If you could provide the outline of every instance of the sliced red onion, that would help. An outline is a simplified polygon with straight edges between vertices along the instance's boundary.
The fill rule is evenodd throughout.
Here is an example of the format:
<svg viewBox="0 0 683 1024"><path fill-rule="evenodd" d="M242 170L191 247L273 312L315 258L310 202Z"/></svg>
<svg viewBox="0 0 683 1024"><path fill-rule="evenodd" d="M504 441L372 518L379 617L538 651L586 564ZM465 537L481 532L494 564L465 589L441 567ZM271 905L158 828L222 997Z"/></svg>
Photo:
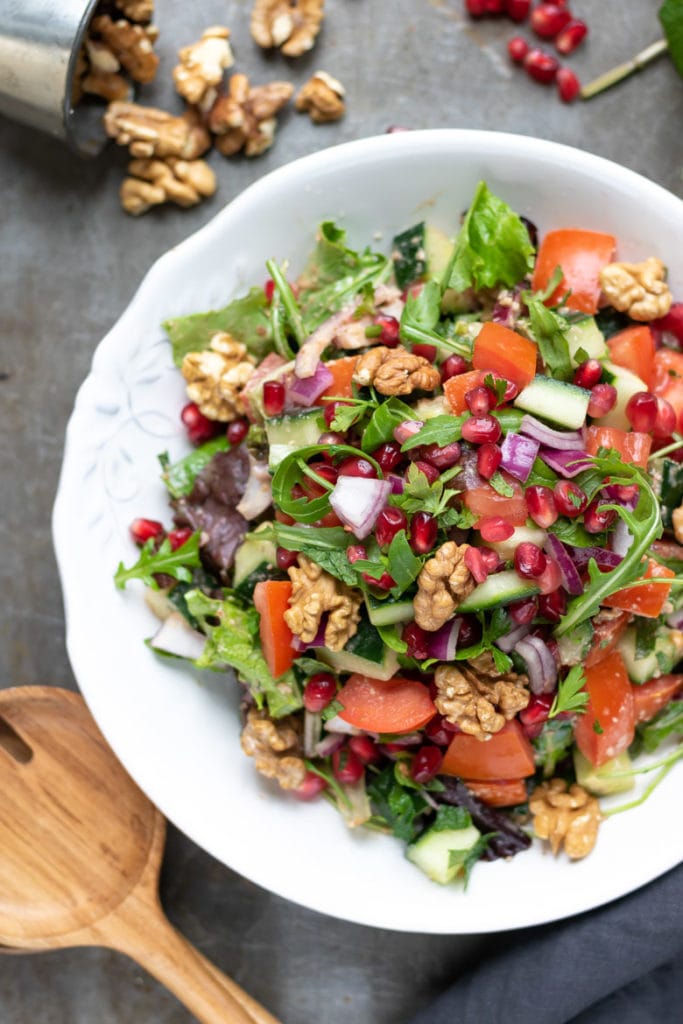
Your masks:
<svg viewBox="0 0 683 1024"><path fill-rule="evenodd" d="M613 552L620 556L625 557L633 544L634 538L625 522L620 516L617 520L611 539L611 547Z"/></svg>
<svg viewBox="0 0 683 1024"><path fill-rule="evenodd" d="M517 642L514 650L525 662L529 679L529 685L531 692L537 695L554 692L557 682L557 667L555 659L547 645L539 636L529 636Z"/></svg>
<svg viewBox="0 0 683 1024"><path fill-rule="evenodd" d="M514 649L517 642L525 638L530 631L531 626L527 623L518 625L507 634L498 638L494 644L502 651L508 654Z"/></svg>
<svg viewBox="0 0 683 1024"><path fill-rule="evenodd" d="M535 440L510 431L506 436L501 446L502 454L501 467L522 483L526 483L539 450L539 442Z"/></svg>
<svg viewBox="0 0 683 1024"><path fill-rule="evenodd" d="M424 741L424 734L419 732L412 732L393 737L390 742L395 746L406 747L421 745ZM380 734L375 733L369 733L378 742Z"/></svg>
<svg viewBox="0 0 683 1024"><path fill-rule="evenodd" d="M175 611L166 617L155 634L149 642L151 647L157 650L170 655L191 660L195 660L201 657L206 643L206 636L192 627L180 612Z"/></svg>
<svg viewBox="0 0 683 1024"><path fill-rule="evenodd" d="M594 547L576 547L567 545L567 549L574 564L580 573L587 569L588 564L591 558L595 559L597 566L603 571L608 571L617 567L624 558L615 552L606 549Z"/></svg>
<svg viewBox="0 0 683 1024"><path fill-rule="evenodd" d="M399 444L403 444L421 430L425 423L420 420L406 420L396 426L393 431L394 440Z"/></svg>
<svg viewBox="0 0 683 1024"><path fill-rule="evenodd" d="M289 382L288 393L290 400L296 405L311 407L323 393L334 381L333 375L325 365L319 361L312 375L303 377L293 376Z"/></svg>
<svg viewBox="0 0 683 1024"><path fill-rule="evenodd" d="M323 758L330 756L345 743L345 738L343 733L329 733L325 737L318 742L315 747L315 751L317 755Z"/></svg>
<svg viewBox="0 0 683 1024"><path fill-rule="evenodd" d="M539 455L543 462L560 475L566 478L572 478L593 465L592 460L585 455L585 451L575 450L560 450L542 446Z"/></svg>
<svg viewBox="0 0 683 1024"><path fill-rule="evenodd" d="M388 474L387 478L391 485L393 494L403 494L406 482L404 478L395 474Z"/></svg>
<svg viewBox="0 0 683 1024"><path fill-rule="evenodd" d="M377 516L386 503L392 491L392 485L390 481L371 478L340 476L329 498L332 507L342 522L350 527L357 539L364 539L373 529Z"/></svg>
<svg viewBox="0 0 683 1024"><path fill-rule="evenodd" d="M430 634L428 646L428 656L442 661L450 661L454 659L457 646L457 642L462 623L462 617L456 617L445 624L436 631Z"/></svg>
<svg viewBox="0 0 683 1024"><path fill-rule="evenodd" d="M342 719L338 714L329 719L325 724L325 732L343 735L357 735L361 734L362 730L354 726Z"/></svg>
<svg viewBox="0 0 683 1024"><path fill-rule="evenodd" d="M546 551L556 562L560 570L563 585L570 595L575 596L583 593L584 587L575 564L565 545L553 534L549 532L544 545Z"/></svg>
<svg viewBox="0 0 683 1024"><path fill-rule="evenodd" d="M537 441L542 445L561 450L585 450L585 443L581 431L559 431L548 426L529 414L525 414L522 419L520 427L520 432Z"/></svg>
<svg viewBox="0 0 683 1024"><path fill-rule="evenodd" d="M315 637L311 642L306 643L299 637L294 635L292 639L292 646L299 654L307 649L321 647L325 646L325 634L327 615L323 615Z"/></svg>

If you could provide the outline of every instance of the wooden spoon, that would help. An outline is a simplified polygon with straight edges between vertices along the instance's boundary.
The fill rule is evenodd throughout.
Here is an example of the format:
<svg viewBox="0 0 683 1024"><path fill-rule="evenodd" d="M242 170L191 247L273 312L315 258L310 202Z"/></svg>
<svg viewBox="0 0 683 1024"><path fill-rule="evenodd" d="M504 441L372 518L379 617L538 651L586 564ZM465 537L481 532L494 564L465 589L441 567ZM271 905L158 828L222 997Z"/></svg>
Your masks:
<svg viewBox="0 0 683 1024"><path fill-rule="evenodd" d="M178 997L202 1024L278 1024L275 1018L195 949L168 921L158 899L158 881L165 835L165 820L123 769L104 740L80 695L61 689L39 686L0 690L0 943L19 952L94 945L112 948L132 957Z"/></svg>

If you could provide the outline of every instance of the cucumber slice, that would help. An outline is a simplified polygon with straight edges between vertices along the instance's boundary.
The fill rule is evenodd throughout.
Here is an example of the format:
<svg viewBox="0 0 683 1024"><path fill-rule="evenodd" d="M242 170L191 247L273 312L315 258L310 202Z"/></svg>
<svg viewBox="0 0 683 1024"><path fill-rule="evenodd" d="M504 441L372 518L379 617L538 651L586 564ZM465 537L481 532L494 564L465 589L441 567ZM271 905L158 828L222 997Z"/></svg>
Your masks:
<svg viewBox="0 0 683 1024"><path fill-rule="evenodd" d="M630 679L634 684L642 684L666 674L670 673L683 656L683 632L662 625L658 630L651 650L645 656L637 657L637 635L634 625L626 629L619 641L618 648L623 659Z"/></svg>
<svg viewBox="0 0 683 1024"><path fill-rule="evenodd" d="M571 359L574 366L579 365L586 357L600 359L608 354L608 349L602 332L593 317L587 317L572 325L565 333ZM587 354L582 358L578 353L582 350Z"/></svg>
<svg viewBox="0 0 683 1024"><path fill-rule="evenodd" d="M590 621L586 620L578 625L572 630L557 639L561 663L566 666L571 666L583 663L591 648L594 634L594 630Z"/></svg>
<svg viewBox="0 0 683 1024"><path fill-rule="evenodd" d="M632 766L628 753L625 751L598 767L594 766L575 746L573 753L573 757L577 783L589 792L596 796L607 796L625 792L634 788L635 782L633 777L625 774L630 771Z"/></svg>
<svg viewBox="0 0 683 1024"><path fill-rule="evenodd" d="M386 600L382 601L378 600L370 594L366 594L365 601L369 619L374 626L385 626L408 621L414 618L414 608L412 599L405 599L397 601Z"/></svg>
<svg viewBox="0 0 683 1024"><path fill-rule="evenodd" d="M512 534L508 539L498 542L489 542L487 546L495 550L503 561L513 560L514 553L519 544L526 542L532 542L542 549L547 537L546 531L538 527L519 526L515 528Z"/></svg>
<svg viewBox="0 0 683 1024"><path fill-rule="evenodd" d="M428 277L440 280L449 264L453 249L454 242L441 230L427 222L424 232L424 247L426 258Z"/></svg>
<svg viewBox="0 0 683 1024"><path fill-rule="evenodd" d="M316 444L321 434L325 429L322 410L317 407L298 414L282 416L266 420L265 425L269 447L269 469L273 471L283 459L294 451L307 446Z"/></svg>
<svg viewBox="0 0 683 1024"><path fill-rule="evenodd" d="M379 680L388 680L397 673L399 666L397 654L385 645L374 626L363 614L356 633L341 651L332 651L325 647L321 647L316 650L317 657L338 672L360 673Z"/></svg>
<svg viewBox="0 0 683 1024"><path fill-rule="evenodd" d="M611 381L617 392L617 400L613 409L604 416L594 421L597 425L617 428L627 431L631 429L625 410L628 402L632 395L639 392L648 390L647 386L642 380L629 370L619 366L609 361L604 361L604 367L610 377Z"/></svg>
<svg viewBox="0 0 683 1024"><path fill-rule="evenodd" d="M571 429L578 429L584 424L590 397L590 392L577 386L542 375L537 375L529 385L523 389L514 401L516 407L558 425Z"/></svg>
<svg viewBox="0 0 683 1024"><path fill-rule="evenodd" d="M484 610L512 603L538 593L539 589L537 585L531 581L522 580L514 570L506 570L489 576L484 582L478 585L458 607L458 612L467 612Z"/></svg>
<svg viewBox="0 0 683 1024"><path fill-rule="evenodd" d="M233 585L236 589L259 568L272 568L276 562L276 547L273 541L265 540L260 540L255 537L249 537L242 541L235 554L234 561ZM267 528L269 524L263 524L254 532L258 533L260 529Z"/></svg>
<svg viewBox="0 0 683 1024"><path fill-rule="evenodd" d="M407 848L406 854L408 859L419 868L432 880L443 885L450 883L463 869L467 855L476 846L482 834L470 823L459 828L448 828L438 827L438 822Z"/></svg>

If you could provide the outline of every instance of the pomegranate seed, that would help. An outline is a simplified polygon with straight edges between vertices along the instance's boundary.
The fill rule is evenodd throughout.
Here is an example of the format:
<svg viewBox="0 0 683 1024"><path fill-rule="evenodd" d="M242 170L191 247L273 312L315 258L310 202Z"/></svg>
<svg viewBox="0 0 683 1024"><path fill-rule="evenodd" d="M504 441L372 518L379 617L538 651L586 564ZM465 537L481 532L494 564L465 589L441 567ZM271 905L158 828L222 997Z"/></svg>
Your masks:
<svg viewBox="0 0 683 1024"><path fill-rule="evenodd" d="M502 458L502 451L498 445L491 443L484 443L477 451L477 469L480 475L485 479L490 479L499 468Z"/></svg>
<svg viewBox="0 0 683 1024"><path fill-rule="evenodd" d="M430 463L423 460L418 460L413 463L420 472L427 477L428 482L431 484L435 482L439 477L440 473L438 469Z"/></svg>
<svg viewBox="0 0 683 1024"><path fill-rule="evenodd" d="M327 788L327 781L314 772L308 771L305 776L303 782L299 787L292 791L294 796L299 800L306 801L316 798L321 792Z"/></svg>
<svg viewBox="0 0 683 1024"><path fill-rule="evenodd" d="M490 543L494 543L504 541L510 538L514 532L514 527L504 519L498 516L492 516L480 520L478 526L482 539Z"/></svg>
<svg viewBox="0 0 683 1024"><path fill-rule="evenodd" d="M529 51L530 47L527 41L522 36L514 36L508 41L507 46L508 53L512 61L521 64Z"/></svg>
<svg viewBox="0 0 683 1024"><path fill-rule="evenodd" d="M263 288L266 300L268 304L271 304L272 302L275 290L275 284L272 278L268 278L264 284Z"/></svg>
<svg viewBox="0 0 683 1024"><path fill-rule="evenodd" d="M226 435L228 440L231 445L238 445L246 438L249 427L247 421L244 419L237 419L229 424L227 428Z"/></svg>
<svg viewBox="0 0 683 1024"><path fill-rule="evenodd" d="M497 571L501 568L503 563L497 553L492 549L485 547L478 548L479 549L483 563L489 575Z"/></svg>
<svg viewBox="0 0 683 1024"><path fill-rule="evenodd" d="M486 415L479 418L472 418L466 421L462 426L462 435L464 439L472 443L479 444L494 443L498 441L502 432L499 421L494 417L490 415Z"/></svg>
<svg viewBox="0 0 683 1024"><path fill-rule="evenodd" d="M349 747L353 753L363 765L377 763L381 758L381 752L375 742L368 735L351 736L348 742Z"/></svg>
<svg viewBox="0 0 683 1024"><path fill-rule="evenodd" d="M425 784L430 781L437 775L441 768L443 761L443 756L440 750L434 745L420 747L413 758L410 771L414 781L420 784Z"/></svg>
<svg viewBox="0 0 683 1024"><path fill-rule="evenodd" d="M170 543L171 549L175 551L182 547L189 540L193 533L192 529L188 527L183 527L168 532L167 537Z"/></svg>
<svg viewBox="0 0 683 1024"><path fill-rule="evenodd" d="M435 345L423 343L417 343L412 345L412 353L417 356L424 358L431 363L435 362L437 354L437 349Z"/></svg>
<svg viewBox="0 0 683 1024"><path fill-rule="evenodd" d="M452 377L460 375L467 371L467 364L465 360L462 356L456 354L452 354L445 359L441 366L441 380L444 382Z"/></svg>
<svg viewBox="0 0 683 1024"><path fill-rule="evenodd" d="M429 656L428 634L414 622L410 622L404 628L401 635L403 640L407 645L407 655L421 661L425 659Z"/></svg>
<svg viewBox="0 0 683 1024"><path fill-rule="evenodd" d="M331 432L327 431L319 435L317 444L329 446L345 443L345 436L336 432ZM325 455L326 458L330 456Z"/></svg>
<svg viewBox="0 0 683 1024"><path fill-rule="evenodd" d="M527 735L530 739L536 738L542 730L543 725L547 719L553 699L554 694L532 695L526 708L519 712L519 718L524 728Z"/></svg>
<svg viewBox="0 0 683 1024"><path fill-rule="evenodd" d="M130 533L134 542L140 546L144 545L148 540L161 538L164 534L164 528L161 522L145 518L136 518L130 525Z"/></svg>
<svg viewBox="0 0 683 1024"><path fill-rule="evenodd" d="M525 625L531 623L537 614L538 608L536 597L531 597L513 603L509 605L509 610L510 616L514 622L520 625Z"/></svg>
<svg viewBox="0 0 683 1024"><path fill-rule="evenodd" d="M405 529L407 524L407 518L404 512L399 508L392 506L387 506L380 511L377 517L375 528L375 536L378 544L382 547L391 543L391 542L398 532Z"/></svg>
<svg viewBox="0 0 683 1024"><path fill-rule="evenodd" d="M467 549L463 561L477 584L483 583L489 574L488 561L482 554L482 550L471 545ZM460 634L458 640L462 640Z"/></svg>
<svg viewBox="0 0 683 1024"><path fill-rule="evenodd" d="M575 518L582 514L586 507L587 503L587 496L576 484L569 480L560 480L555 486L553 492L555 502L559 512L569 518Z"/></svg>
<svg viewBox="0 0 683 1024"><path fill-rule="evenodd" d="M349 748L345 746L334 751L332 755L332 767L335 778L342 784L353 784L359 782L364 774L364 766L358 758Z"/></svg>
<svg viewBox="0 0 683 1024"><path fill-rule="evenodd" d="M462 615L461 624L457 642L458 649L464 649L473 645L479 642L481 638L481 626L475 615Z"/></svg>
<svg viewBox="0 0 683 1024"><path fill-rule="evenodd" d="M362 578L368 585L373 586L381 590L386 591L391 590L391 588L395 586L395 581L388 572L384 572L379 579L375 579L366 573L362 573Z"/></svg>
<svg viewBox="0 0 683 1024"><path fill-rule="evenodd" d="M466 0L466 9L469 15L474 18L478 18L486 16L489 12L488 7L488 0Z"/></svg>
<svg viewBox="0 0 683 1024"><path fill-rule="evenodd" d="M297 564L298 556L298 552L289 550L281 547L277 547L276 552L276 563L278 568L284 571Z"/></svg>
<svg viewBox="0 0 683 1024"><path fill-rule="evenodd" d="M384 474L390 473L403 459L403 455L400 450L400 446L395 442L387 442L383 444L372 453L373 457L379 464Z"/></svg>
<svg viewBox="0 0 683 1024"><path fill-rule="evenodd" d="M443 470L451 467L459 461L461 454L461 448L458 442L453 442L444 446L439 446L435 444L425 446L423 450L423 455L424 459L439 469Z"/></svg>
<svg viewBox="0 0 683 1024"><path fill-rule="evenodd" d="M525 498L529 515L537 525L545 530L556 521L559 515L553 491L548 487L540 485L532 485L525 490Z"/></svg>
<svg viewBox="0 0 683 1024"><path fill-rule="evenodd" d="M674 302L671 307L667 315L651 322L651 327L658 331L672 335L679 345L683 345L683 302Z"/></svg>
<svg viewBox="0 0 683 1024"><path fill-rule="evenodd" d="M575 73L571 69L564 67L558 68L556 79L559 95L561 100L566 103L572 103L578 96L581 89L581 84Z"/></svg>
<svg viewBox="0 0 683 1024"><path fill-rule="evenodd" d="M335 401L326 403L325 404L323 414L326 426L331 429L334 419L339 409L343 406L349 406L351 403L340 401Z"/></svg>
<svg viewBox="0 0 683 1024"><path fill-rule="evenodd" d="M361 457L355 457L351 456L343 460L338 469L338 475L342 476L359 477L368 479L377 477L377 472L374 466L368 460Z"/></svg>
<svg viewBox="0 0 683 1024"><path fill-rule="evenodd" d="M328 673L317 673L307 680L303 693L303 702L306 710L314 713L321 711L329 705L336 695L337 685L335 677Z"/></svg>
<svg viewBox="0 0 683 1024"><path fill-rule="evenodd" d="M505 0L484 0L487 14L494 16L504 14Z"/></svg>
<svg viewBox="0 0 683 1024"><path fill-rule="evenodd" d="M548 84L554 81L559 69L559 62L551 55L539 48L531 48L524 59L523 64L524 68L531 78L543 84Z"/></svg>
<svg viewBox="0 0 683 1024"><path fill-rule="evenodd" d="M433 743L439 746L448 746L453 738L453 731L449 722L442 715L437 715L424 727L425 736Z"/></svg>
<svg viewBox="0 0 683 1024"><path fill-rule="evenodd" d="M221 425L207 418L200 410L196 403L190 402L183 407L180 416L185 427L190 441L195 445L203 444L214 437Z"/></svg>
<svg viewBox="0 0 683 1024"><path fill-rule="evenodd" d="M553 559L548 557L545 571L536 581L541 594L548 594L556 590L562 584L562 575L559 566Z"/></svg>
<svg viewBox="0 0 683 1024"><path fill-rule="evenodd" d="M554 38L567 26L572 19L569 11L561 5L556 3L542 2L531 13L530 24L533 31L542 38Z"/></svg>
<svg viewBox="0 0 683 1024"><path fill-rule="evenodd" d="M554 622L558 621L566 612L567 602L566 594L561 589L556 589L550 593L540 595L538 599L539 615Z"/></svg>
<svg viewBox="0 0 683 1024"><path fill-rule="evenodd" d="M656 397L650 392L645 391L636 393L628 400L625 411L627 418L635 431L646 433L651 433L656 422L658 411L658 405Z"/></svg>
<svg viewBox="0 0 683 1024"><path fill-rule="evenodd" d="M359 560L367 560L367 553L366 548L362 545L350 545L346 550L347 561L351 564Z"/></svg>
<svg viewBox="0 0 683 1024"><path fill-rule="evenodd" d="M315 462L310 464L309 468L314 471L317 475L331 484L335 484L338 476L338 471L336 467L320 462ZM300 486L302 494L297 496L306 496L310 498L322 497L328 490L322 485L310 478L306 477Z"/></svg>
<svg viewBox="0 0 683 1024"><path fill-rule="evenodd" d="M596 359L587 359L576 368L573 378L573 383L579 387L589 390L599 383L603 372L601 363Z"/></svg>
<svg viewBox="0 0 683 1024"><path fill-rule="evenodd" d="M547 563L547 558L543 551L535 544L531 542L523 542L516 547L514 557L514 563L517 574L524 578L533 579L541 577L546 569Z"/></svg>
<svg viewBox="0 0 683 1024"><path fill-rule="evenodd" d="M658 439L665 439L670 437L673 433L676 427L676 414L670 403L664 399L657 397L657 403L658 407L657 416L652 431L654 437Z"/></svg>
<svg viewBox="0 0 683 1024"><path fill-rule="evenodd" d="M615 407L618 395L616 389L613 385L606 383L601 383L595 385L591 390L591 397L587 409L587 415L591 417L600 417L605 415Z"/></svg>
<svg viewBox="0 0 683 1024"><path fill-rule="evenodd" d="M531 5L531 0L505 0L505 13L513 22L523 22L528 16Z"/></svg>
<svg viewBox="0 0 683 1024"><path fill-rule="evenodd" d="M418 420L406 420L396 426L393 431L394 440L400 445L402 445L421 430L425 422Z"/></svg>
<svg viewBox="0 0 683 1024"><path fill-rule="evenodd" d="M473 417L480 418L487 416L490 411L493 404L491 393L488 388L480 385L465 393L465 401Z"/></svg>
<svg viewBox="0 0 683 1024"><path fill-rule="evenodd" d="M280 381L266 381L263 386L263 402L265 415L269 417L275 417L281 415L284 409L285 395L285 385Z"/></svg>
<svg viewBox="0 0 683 1024"><path fill-rule="evenodd" d="M604 508L605 499L600 496L591 502L586 509L584 515L584 527L588 533L594 534L602 532L612 526L617 516L616 510Z"/></svg>
<svg viewBox="0 0 683 1024"><path fill-rule="evenodd" d="M559 32L554 41L557 51L565 57L574 51L586 37L588 33L588 28L585 22L580 19L573 19L568 22L563 29Z"/></svg>
<svg viewBox="0 0 683 1024"><path fill-rule="evenodd" d="M418 554L425 554L432 550L437 539L438 525L436 518L428 512L418 512L413 515L410 527L409 539L411 548Z"/></svg>
<svg viewBox="0 0 683 1024"><path fill-rule="evenodd" d="M381 332L377 338L377 343L389 348L394 348L398 346L400 338L399 337L400 325L399 321L395 316L380 314L374 317L374 324L381 327Z"/></svg>

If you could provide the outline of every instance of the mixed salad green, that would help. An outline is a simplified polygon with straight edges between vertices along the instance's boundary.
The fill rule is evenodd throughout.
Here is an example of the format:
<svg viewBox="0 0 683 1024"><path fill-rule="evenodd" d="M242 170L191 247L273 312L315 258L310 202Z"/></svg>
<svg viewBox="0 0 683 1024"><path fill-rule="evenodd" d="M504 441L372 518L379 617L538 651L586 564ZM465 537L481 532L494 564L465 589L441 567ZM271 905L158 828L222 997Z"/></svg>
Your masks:
<svg viewBox="0 0 683 1024"><path fill-rule="evenodd" d="M234 671L243 691L243 747L261 772L303 800L322 795L335 804L349 824L392 833L407 844L408 857L438 883L466 877L475 861L511 856L529 847L533 834L575 858L590 852L602 818L642 801L653 786L617 807L598 799L629 791L641 771L658 781L682 754L683 690L683 609L679 508L683 498L683 355L676 346L680 310L659 273L657 317L632 319L623 302L605 305L603 273L614 265L617 240L604 233L562 227L543 236L481 182L454 238L421 221L396 234L390 254L350 249L343 228L325 221L304 271L293 280L286 266L267 260L268 281L220 310L174 318L164 325L191 398L181 414L194 448L178 462L159 456L175 525L137 518L130 529L141 548L138 562L115 573L118 587L139 579L162 622L149 646L204 668ZM657 751L662 755L637 768L633 756Z"/></svg>

